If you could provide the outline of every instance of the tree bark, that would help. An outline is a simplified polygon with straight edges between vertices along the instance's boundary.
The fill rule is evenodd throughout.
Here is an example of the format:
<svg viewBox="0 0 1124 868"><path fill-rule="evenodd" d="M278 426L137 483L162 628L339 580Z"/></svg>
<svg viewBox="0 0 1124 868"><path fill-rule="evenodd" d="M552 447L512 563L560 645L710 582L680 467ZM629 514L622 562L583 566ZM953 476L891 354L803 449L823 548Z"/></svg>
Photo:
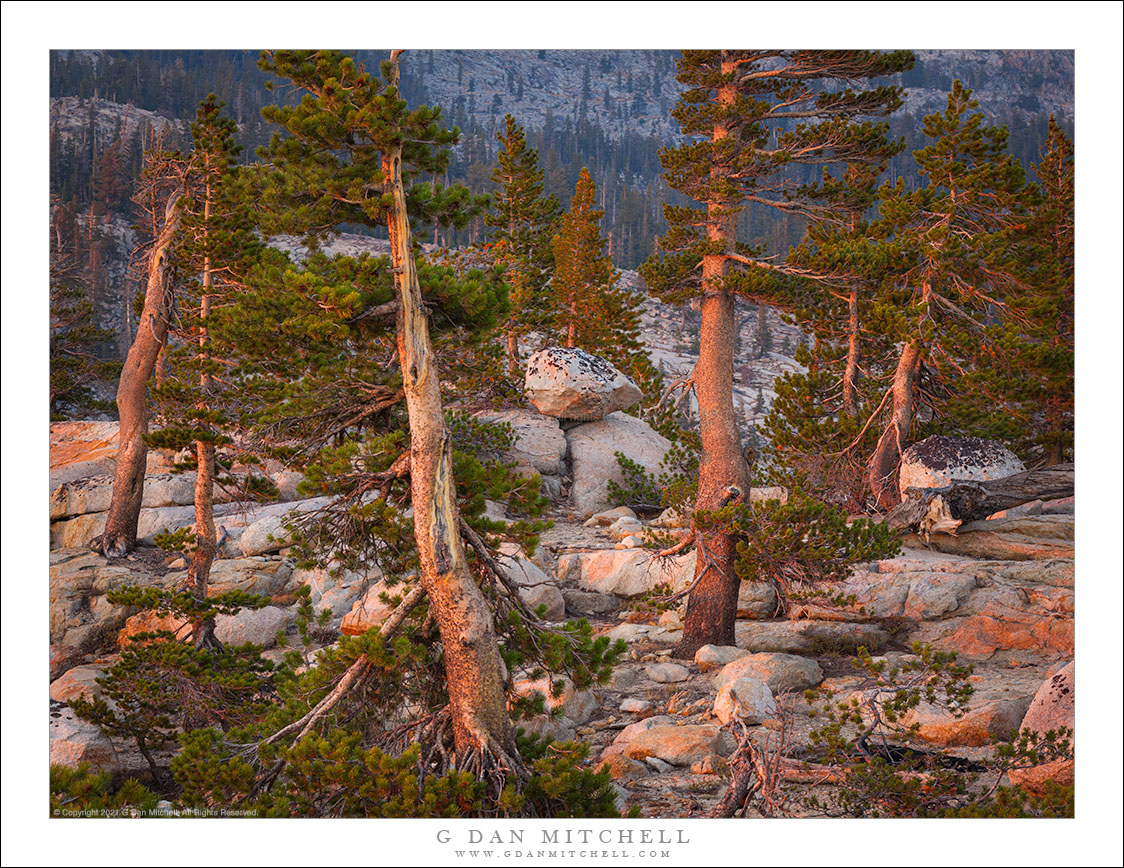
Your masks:
<svg viewBox="0 0 1124 868"><path fill-rule="evenodd" d="M716 510L735 498L747 496L749 488L748 467L741 450L733 403L733 352L735 332L735 307L733 295L722 285L730 261L722 253L703 256L700 349L693 376L700 423L701 449L696 510ZM697 554L694 585L688 599L682 640L673 651L674 657L689 658L704 644L733 645L739 580L735 572L736 538L731 534L710 532L696 534ZM707 205L707 239L721 242L727 252L733 252L737 217L727 211L725 200L712 193ZM716 166L711 169L712 189L721 188L727 168ZM718 100L724 104L732 104L736 94L733 84L719 89ZM725 124L717 123L712 131L712 141L724 140L730 133ZM733 73L733 63L722 62L723 73Z"/></svg>
<svg viewBox="0 0 1124 868"><path fill-rule="evenodd" d="M851 288L848 300L848 349L843 381L843 412L855 419L859 414L857 391L857 387L859 363L859 317L858 294L857 288Z"/></svg>
<svg viewBox="0 0 1124 868"><path fill-rule="evenodd" d="M519 339L514 327L507 333L506 340L506 344L508 359L508 368L509 376L515 379L519 377L520 371L519 346Z"/></svg>
<svg viewBox="0 0 1124 868"><path fill-rule="evenodd" d="M148 429L147 386L159 354L166 342L171 312L173 273L170 248L179 230L183 207L182 193L174 193L166 206L164 226L149 256L147 284L144 303L136 334L121 372L116 399L120 422L119 439L111 502L99 548L106 557L121 557L135 548L138 521L142 501L147 449L144 439Z"/></svg>
<svg viewBox="0 0 1124 868"><path fill-rule="evenodd" d="M215 443L209 440L196 440L195 445L197 465L194 495L196 548L189 565L186 586L198 601L206 600L210 570L216 555L217 540L213 514L215 467ZM213 379L208 366L210 358L209 347L208 321L212 304L213 278L211 257L204 257L198 340L202 370L200 376L200 410L210 409L210 398L213 388ZM214 619L207 619L193 624L194 641L197 646L215 645ZM204 194L204 222L203 233L207 233L213 207L211 185L208 180ZM205 155L205 170L209 170L210 155Z"/></svg>
<svg viewBox="0 0 1124 868"><path fill-rule="evenodd" d="M401 147L388 150L382 159L386 188L395 201L388 214L388 229L400 306L397 321L398 345L411 433L411 489L415 538L421 566L421 580L437 620L444 652L453 731L458 766L479 769L486 764L507 766L511 772L521 769L512 725L506 709L504 664L500 655L491 612L469 568L460 535L452 466L452 446L444 421L439 379L417 276L401 172ZM392 52L391 85L397 85L399 51Z"/></svg>
<svg viewBox="0 0 1124 868"><path fill-rule="evenodd" d="M895 373L892 386L893 405L891 418L881 435L869 464L869 482L877 503L884 509L890 509L899 503L900 497L894 480L903 447L912 423L914 398L920 374L921 346L917 341L910 341L903 347Z"/></svg>

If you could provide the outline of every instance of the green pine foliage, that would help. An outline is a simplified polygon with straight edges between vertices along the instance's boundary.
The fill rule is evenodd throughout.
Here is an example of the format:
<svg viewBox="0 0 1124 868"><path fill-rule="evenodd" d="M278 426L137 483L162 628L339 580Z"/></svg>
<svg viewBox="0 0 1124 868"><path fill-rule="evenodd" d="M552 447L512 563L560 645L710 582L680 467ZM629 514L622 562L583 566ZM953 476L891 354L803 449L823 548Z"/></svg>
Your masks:
<svg viewBox="0 0 1124 868"><path fill-rule="evenodd" d="M1004 351L1004 344L1017 339L1025 317L1011 302L1021 291L1021 262L1027 254L1024 168L1007 151L1007 129L986 125L969 90L956 80L944 111L924 118L923 131L932 142L914 154L924 186L910 191L901 180L881 187L877 233L885 237L888 256L897 263L874 325L897 341L916 343L923 347L924 400L932 406L931 421L918 426L917 437L932 433L973 435L1015 442L1024 423L1013 413L1009 396L1022 375L1015 354Z"/></svg>
<svg viewBox="0 0 1124 868"><path fill-rule="evenodd" d="M808 759L833 769L836 774L833 787L819 795L792 794L802 808L815 814L836 817L1073 817L1073 787L1049 786L1043 795L1031 795L1020 789L998 785L1007 772L1073 757L1072 732L1065 729L1039 734L1026 729L996 741L992 754L974 763L927 750L917 737L918 723L907 724L908 714L923 703L941 708L957 719L968 713L973 692L970 679L974 667L958 663L955 655L936 651L931 646L915 643L911 657L893 665L861 648L852 663L863 683L842 693L826 687L806 692L816 726L811 732Z"/></svg>
<svg viewBox="0 0 1124 868"><path fill-rule="evenodd" d="M154 816L160 796L131 778L116 784L110 772L93 772L88 763L82 763L76 768L52 764L49 773L51 817L93 817L126 818Z"/></svg>
<svg viewBox="0 0 1124 868"><path fill-rule="evenodd" d="M955 81L945 111L926 117L923 129L930 143L913 154L923 185L912 187L903 178L874 192L872 167L848 169L855 210L849 222L836 226L811 223L804 242L789 253L788 264L814 274L820 291L796 293L792 316L815 335L813 345L796 350L806 373L786 375L776 382L778 397L766 422L774 463L810 492L861 511L870 503L865 465L883 431L881 421L889 410L886 391L902 345L910 342L923 348L910 440L934 434L979 436L1004 441L1027 461L1062 462L1072 449L1072 213L1072 147L1054 124L1042 160L1042 185L1028 188L1021 165L1007 151L1007 130L986 125L968 89ZM842 383L852 329L847 303L853 293L859 328L855 334L860 362L849 405ZM876 203L874 219L866 217Z"/></svg>
<svg viewBox="0 0 1124 868"><path fill-rule="evenodd" d="M511 115L506 115L504 130L495 135L502 148L497 152L492 178L495 188L491 201L491 209L484 214L484 223L493 231L484 249L490 260L503 266L505 280L509 287L510 313L502 328L505 335L518 340L533 331L548 335L553 331L556 312L547 288L553 273L553 251L551 242L561 210L557 199L543 194L543 173L539 167L537 151L528 147L524 132Z"/></svg>
<svg viewBox="0 0 1124 868"><path fill-rule="evenodd" d="M583 169L578 179L569 209L561 218L558 232L552 240L555 268L551 289L558 307L557 319L567 346L575 346L606 358L638 385L644 395L643 406L653 407L660 397L662 377L645 352L640 337L641 299L619 284L619 274L606 253L600 226L603 212L595 208L596 187L587 169Z"/></svg>
<svg viewBox="0 0 1124 868"><path fill-rule="evenodd" d="M672 112L688 141L660 153L668 185L696 203L713 205L716 219L730 220L747 208L761 208L814 221L837 221L856 207L846 184L823 168L882 162L894 153L886 124L863 119L888 115L901 104L900 87L881 85L862 90L838 89L841 81L859 82L911 69L914 57L908 52L770 50L722 51L684 51L677 78L686 87ZM659 244L664 255L650 258L640 270L651 291L666 302L681 302L699 295L701 284L700 262L705 255L726 254L731 268L722 280L722 288L758 302L774 303L793 288L786 275L802 273L767 259L766 252L732 238L710 236L705 213L692 206L667 205L663 211L670 228ZM732 101L719 101L719 90L733 87ZM807 167L824 173L820 179L807 177ZM714 138L715 127L725 128L726 136Z"/></svg>
<svg viewBox="0 0 1124 868"><path fill-rule="evenodd" d="M133 741L148 764L155 786L169 790L172 782L155 754L172 746L182 731L215 724L225 729L260 716L274 691L272 666L254 645L210 647L187 641L173 629L162 628L133 635L118 661L98 679L99 693L93 700L77 699L70 704L76 715L101 727L108 735ZM235 615L244 608L258 609L268 604L269 599L234 590L199 601L190 591L169 591L151 587L131 586L107 593L108 602L171 620L169 625L211 621L219 614Z"/></svg>
<svg viewBox="0 0 1124 868"><path fill-rule="evenodd" d="M462 190L434 186L457 134L441 129L437 109L409 109L393 88L336 52L279 52L263 55L262 67L305 91L300 103L271 107L264 114L285 129L262 154L268 161L251 179L262 231L302 233L309 253L298 262L275 250L259 250L240 291L214 325L234 363L224 375L239 388L238 424L274 458L304 472L303 492L328 497L327 507L290 519L291 544L299 562L386 579L386 603L398 604L417 581L418 562L410 514L409 433L396 354L393 275L386 257L327 256L318 243L344 223L377 229L389 213L381 159L386 148L403 136L411 218L446 225L462 224L479 205ZM440 635L426 601L416 606L389 641L376 629L313 651L327 635L329 620L302 595L297 604L301 646L288 651L281 667L256 669L254 649L195 648L162 636L136 647L129 673L149 702L128 725L162 744L182 730L181 751L171 763L176 785L188 805L245 803L273 816L475 815L549 811L590 815L614 811L607 780L581 767L582 750L565 746L531 763L531 779L498 791L449 767L448 694ZM538 480L521 478L502 457L512 446L512 431L454 411L446 421L461 516L486 542L472 544L470 563L494 612L502 656L512 677L546 677L554 686L568 678L578 689L605 682L624 649L579 620L554 629L497 581L488 567L500 542L514 542L530 553L546 524ZM466 260L431 262L418 255L418 267L444 383L455 394L470 377L480 342L509 312L501 266L476 267ZM187 668L200 653L213 654L212 669L246 678L244 700L222 719L205 705L189 719L177 715L171 699L143 679L180 685L176 667ZM363 666L360 682L304 734L290 728L334 690L352 666ZM500 502L515 520L504 524L484 516L485 499ZM512 714L541 707L542 698L523 704L513 697ZM197 604L183 616L195 621L209 616ZM113 726L106 708L91 713ZM132 605L162 603L137 597ZM174 604L189 607L190 594Z"/></svg>
<svg viewBox="0 0 1124 868"><path fill-rule="evenodd" d="M345 637L317 654L313 666L304 666L305 656L292 650L275 679L276 699L255 722L224 730L210 726L183 734L183 749L171 763L180 798L187 806L238 804L258 810L264 816L334 817L343 816L616 816L608 778L581 767L589 749L575 744L548 745L532 739L520 742L532 774L520 792L511 784L495 797L489 797L486 782L457 770L432 771L441 745L432 739L447 704L440 651L424 604L408 618L408 628L388 643L373 629L361 637ZM588 624L572 623L561 633L543 634L524 628L514 614L503 650L508 666L525 666L532 650L542 655L545 668L571 670L576 685L604 683L620 650L605 639L592 640ZM362 656L372 668L362 691L350 694L324 718L323 725L301 739L270 740L272 735L299 718L336 686L340 676ZM541 710L541 697L521 710ZM582 656L583 642L593 653ZM407 712L412 708L426 710L421 714ZM303 675L288 675L304 667Z"/></svg>
<svg viewBox="0 0 1124 868"><path fill-rule="evenodd" d="M176 291L177 320L170 332L163 373L152 393L159 428L145 437L151 447L176 451L190 448L176 470L198 470L198 444L206 444L216 451L214 474L215 483L250 494L271 494L270 487L258 474L238 479L229 472L235 460L236 435L245 397L228 375L238 351L224 336L222 320L243 289L245 277L260 252L246 188L246 172L236 164L241 149L235 142L236 124L222 113L223 104L213 93L200 104L192 128L193 150L189 156L166 155L165 162L182 164L177 169L189 194L175 253L179 281ZM246 465L256 462L253 454L239 447L236 457Z"/></svg>
<svg viewBox="0 0 1124 868"><path fill-rule="evenodd" d="M382 184L384 152L393 141L403 142L403 174L409 217L416 223L464 226L482 206L461 186L442 187L435 182L448 166L450 146L456 143L459 131L444 129L440 109L424 106L410 110L398 90L339 51L277 51L262 53L260 68L304 93L298 103L265 106L262 116L288 134L275 133L262 155L272 163L274 171L263 174L261 218L266 232L290 231L324 237L345 223L384 228L392 199Z"/></svg>
<svg viewBox="0 0 1124 868"><path fill-rule="evenodd" d="M877 171L904 146L890 139L886 117L902 105L901 87L877 84L878 78L909 70L915 60L910 52L787 50L710 50L683 52L678 79L686 87L672 112L687 141L660 153L667 184L687 198L687 204L665 205L664 214L669 227L656 253L640 269L650 291L667 303L684 303L701 295L705 271L709 293L728 294L763 306L776 306L797 316L815 312L820 321L839 301L832 295L857 277L847 245L859 231L859 216L869 207ZM782 394L773 407L773 415L786 414L771 432L780 451L803 451L814 465L834 450L802 439L808 409L818 416L814 425L834 425L836 410L813 408L816 391L835 390L838 384L826 378L792 396ZM786 250L748 243L746 226L761 220L776 222L793 218L805 222L816 253L785 259ZM799 455L794 463L818 495L825 487ZM764 346L770 339L763 329L758 341Z"/></svg>
<svg viewBox="0 0 1124 868"><path fill-rule="evenodd" d="M121 363L103 357L103 347L115 337L110 330L97 326L90 292L73 243L76 234L73 217L67 208L57 207L52 212L52 242L50 262L50 336L49 340L50 374L50 416L54 422L98 412L115 413L114 404L97 396L96 385L110 383L119 374Z"/></svg>
<svg viewBox="0 0 1124 868"><path fill-rule="evenodd" d="M52 421L80 418L94 412L116 412L113 402L100 398L95 390L96 385L110 382L120 373L121 363L116 360L100 358L98 347L113 338L109 330L98 327L94 322L93 304L77 279L52 272L50 295L50 413Z"/></svg>
<svg viewBox="0 0 1124 868"><path fill-rule="evenodd" d="M1026 255L1022 256L1021 286L1012 301L1025 319L1013 338L1008 337L1004 349L1017 355L1016 367L1020 374L1013 382L1013 404L1025 434L1014 442L1020 454L1044 458L1050 465L1073 459L1074 438L1074 155L1073 144L1051 116L1044 150L1034 170L1039 182L1029 192Z"/></svg>
<svg viewBox="0 0 1124 868"><path fill-rule="evenodd" d="M788 252L787 264L812 278L792 285L786 318L814 337L810 345L798 345L793 356L806 370L801 373L785 373L773 383L777 396L765 421L773 466L787 473L791 482L820 498L847 505L853 511L861 511L867 504L868 488L865 459L873 451L880 431L864 424L884 397L883 375L891 369L895 343L877 325L882 286L892 266L888 250L870 224L870 212L877 199L877 182L890 155L899 151L904 143L887 141L877 154L881 162L849 164L838 182L825 176L826 193L844 209L842 220L809 222L803 241Z"/></svg>
<svg viewBox="0 0 1124 868"><path fill-rule="evenodd" d="M786 504L775 501L730 504L716 511L695 513L694 524L701 531L717 530L737 535L736 575L743 581L771 583L777 592L780 614L790 613L795 602L814 600L821 605L836 606L847 604L832 587L848 577L856 564L889 558L899 553L901 545L897 535L883 525L866 519L850 519L845 511L836 506L819 502L795 490Z"/></svg>

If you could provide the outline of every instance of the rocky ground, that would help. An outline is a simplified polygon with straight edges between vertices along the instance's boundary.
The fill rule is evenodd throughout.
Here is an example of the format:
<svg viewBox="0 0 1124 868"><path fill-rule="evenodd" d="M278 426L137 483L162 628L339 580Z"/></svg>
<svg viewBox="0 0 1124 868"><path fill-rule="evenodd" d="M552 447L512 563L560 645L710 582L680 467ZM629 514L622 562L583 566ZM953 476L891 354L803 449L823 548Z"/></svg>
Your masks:
<svg viewBox="0 0 1124 868"><path fill-rule="evenodd" d="M685 816L707 810L724 790L724 762L735 746L728 727L734 697L743 720L761 737L778 731L778 703L790 712L790 745L798 751L813 725L802 691L809 686L856 690L862 681L846 664L857 642L890 659L907 655L912 640L924 640L974 663L972 711L959 721L925 706L916 713L922 740L971 759L983 755L991 738L1019 726L1038 688L1073 657L1073 515L1047 514L992 519L932 547L913 539L898 558L862 565L843 586L859 600L848 615L811 612L795 620L775 620L771 587L745 584L739 604L736 647L702 649L694 661L672 661L669 652L680 636L682 607L662 611L647 604L657 584L684 589L694 571L693 554L656 564L636 542L653 522L643 522L623 507L585 520L568 504L557 505L539 550L528 560L507 551L507 562L530 604L545 604L550 620L587 617L600 633L626 640L630 649L608 685L562 696L563 715L530 722L530 728L562 738L576 737L591 744L593 762L609 762L623 802L647 816ZM67 702L97 692L96 677L114 661L128 635L154 625L105 601L107 590L140 581L175 586L185 578L184 564L150 547L113 562L80 547L61 547L50 553L51 760L139 772L144 765L129 745L112 741L72 715ZM279 658L277 633L295 634L293 594L300 585L310 585L315 606L333 611L333 624L355 634L386 617L377 589L356 575L334 580L324 572L296 569L283 546L261 553L236 552L216 562L211 579L215 592L237 589L273 596L273 606L218 619L217 634L224 641L255 641Z"/></svg>
<svg viewBox="0 0 1124 868"><path fill-rule="evenodd" d="M643 421L624 412L639 398L639 390L608 363L581 350L544 349L528 361L525 393L531 406L484 415L510 424L516 440L507 458L521 472L539 475L551 500L553 525L530 558L511 545L500 546L501 559L528 605L543 608L549 623L587 617L598 634L625 641L629 650L608 684L550 699L557 712L525 723L533 732L590 743L592 764L609 763L622 802L649 816L686 816L706 810L725 788L726 759L736 749L732 731L744 725L759 739L786 737L788 753L798 757L814 725L804 690L824 687L846 696L868 688L848 663L859 645L895 663L907 660L916 641L975 664L971 708L961 718L924 703L909 713L921 746L936 746L971 760L980 757L990 742L1033 718L1035 693L1062 677L1053 697L1073 699L1059 670L1072 660L1074 637L1074 499L1023 505L927 539L907 537L899 557L857 565L837 589L845 606L799 603L782 618L772 583L742 582L733 647L704 646L692 660L671 660L672 647L680 640L685 603L666 599L689 588L696 568L693 551L657 560L647 545L652 531L682 537L688 531L671 511L645 518L609 503L608 481L624 482L615 454L621 451L655 475L670 444ZM117 432L115 423L77 422L51 426L50 682L51 760L130 772L144 769L135 751L74 717L68 702L98 692L97 678L136 632L182 625L111 605L106 593L137 582L177 588L187 578L185 560L152 547L156 532L192 525L193 475L168 473L172 456L155 451L150 456L135 554L110 561L91 551L109 508ZM280 660L279 636L296 639L297 590L307 585L313 607L330 610L332 630L359 635L387 617L380 577L297 568L288 548L285 515L323 507L326 498L299 499L297 474L268 467L283 499L273 504L218 503L215 510L223 542L209 580L213 593L238 590L271 597L271 605L215 621L219 641L260 644L268 657ZM944 485L949 471L981 480L1022 470L1011 455L1006 463L933 465L926 485ZM546 683L512 673L517 693L546 692ZM749 500L786 499L784 489L752 489ZM901 472L906 481L920 478L911 458ZM491 518L507 520L502 504L488 504Z"/></svg>

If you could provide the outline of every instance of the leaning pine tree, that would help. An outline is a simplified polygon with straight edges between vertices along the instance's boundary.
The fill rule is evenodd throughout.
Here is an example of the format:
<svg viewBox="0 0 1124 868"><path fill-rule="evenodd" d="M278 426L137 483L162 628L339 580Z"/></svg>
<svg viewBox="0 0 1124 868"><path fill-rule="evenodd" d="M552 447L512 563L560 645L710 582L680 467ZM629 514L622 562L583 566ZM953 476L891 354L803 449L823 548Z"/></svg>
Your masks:
<svg viewBox="0 0 1124 868"><path fill-rule="evenodd" d="M346 56L330 52L278 52L263 57L263 69L289 80L306 94L297 106L269 106L264 115L285 129L290 137L273 141L269 152L278 171L270 190L285 198L295 189L310 218L306 228L327 230L344 221L386 228L391 238L395 294L388 311L397 319L397 359L408 408L414 536L419 556L421 582L441 632L448 682L451 718L459 767L496 765L513 774L521 769L504 691L505 676L489 609L466 561L454 493L451 446L440 395L440 376L434 357L416 271L409 215L453 218L438 211L463 208L466 200L455 190L444 196L416 180L418 174L442 172L447 158L442 148L456 141L453 134L439 127L437 111L424 107L410 112L398 93L397 52L384 70L384 79L370 75ZM369 664L356 662L356 673Z"/></svg>
<svg viewBox="0 0 1124 868"><path fill-rule="evenodd" d="M148 383L164 350L173 314L175 279L174 245L178 239L184 206L184 194L177 190L171 194L165 206L162 227L147 255L147 278L143 305L134 339L121 370L116 397L119 420L119 442L113 481L111 502L98 548L107 557L122 557L135 548L140 511L142 506L148 447L146 440L149 422Z"/></svg>
<svg viewBox="0 0 1124 868"><path fill-rule="evenodd" d="M259 356L244 366L244 378L264 406L263 429L293 460L303 460L309 490L333 495L334 507L292 524L296 547L309 559L383 575L386 602L399 608L380 625L325 657L309 685L257 745L264 753L291 744L261 785L285 789L299 769L289 763L300 751L316 749L318 735L342 739L339 749L422 750L419 778L455 768L478 777L492 802L506 792L504 811L534 794L534 770L520 751L509 710L523 707L511 693L514 671L567 674L580 686L605 677L619 649L592 637L587 623L552 630L522 600L488 541L504 535L531 544L543 500L495 458L507 440L476 421L444 410L441 362L456 340L469 343L506 312L505 288L492 273L426 263L413 239L412 221L463 226L475 206L464 188L439 189L431 179L443 174L456 132L442 129L438 109L409 109L398 93L397 51L376 77L339 52L277 51L263 55L261 66L304 92L300 104L268 107L264 116L284 128L264 153L271 165L261 174L264 233L299 231L313 250L301 265L267 260L229 326L248 348L258 334ZM393 257L325 257L315 243L343 222L388 230ZM483 518L484 497L507 501L530 518L507 527Z"/></svg>
<svg viewBox="0 0 1124 868"><path fill-rule="evenodd" d="M913 154L925 186L909 191L902 180L882 186L879 219L873 227L898 267L884 281L882 326L900 347L884 407L875 417L882 430L868 465L870 486L880 506L889 509L900 500L895 479L902 449L909 443L922 399L944 414L942 431L998 437L1012 437L1010 401L1022 375L1004 339L1031 326L1014 301L1025 295L1025 271L1034 251L1026 231L1025 175L1019 162L1007 153L1007 129L988 126L969 90L955 80L945 111L926 116L922 130L932 142Z"/></svg>
<svg viewBox="0 0 1124 868"><path fill-rule="evenodd" d="M560 697L565 677L578 691L608 678L624 644L594 637L587 621L549 624L543 607L529 606L495 549L504 540L532 552L546 500L501 457L514 444L510 432L442 407L446 359L468 354L506 313L506 291L497 273L430 263L411 240L410 218L462 223L470 202L462 189L438 190L419 170L442 174L452 133L440 130L436 109L409 110L397 94L396 55L377 78L335 52L280 52L263 55L262 66L305 91L302 103L265 112L290 134L274 138L254 179L262 235L299 231L310 249L299 262L270 247L259 252L241 290L210 328L215 342L231 349L225 380L236 385L248 430L271 455L304 472L303 491L327 496L320 510L292 513L282 530L301 564L369 578L359 616L340 636L328 608L316 613L309 585L297 590L299 645L274 667L254 645L196 646L166 631L138 636L105 678L103 696L77 713L145 748L181 744L168 769L151 750L153 777L183 804L197 807L238 805L271 816L616 815L608 776L578 767L589 749L520 736L512 719L541 715L547 696ZM233 591L198 601L190 592L132 587L111 601L195 622L266 605L269 599ZM389 229L395 256L324 256L315 242L342 222ZM485 498L504 503L517 520L505 524L484 516Z"/></svg>
<svg viewBox="0 0 1124 868"><path fill-rule="evenodd" d="M883 86L858 91L840 85L909 70L914 58L907 52L776 50L684 51L678 80L686 87L673 112L690 141L661 155L669 185L704 207L665 207L670 230L660 243L667 255L649 261L641 271L650 288L665 301L682 301L701 295L700 355L691 380L698 400L702 444L696 510L713 512L744 501L749 489L749 472L740 444L733 403L732 379L736 296L769 303L780 289L775 279L787 268L737 240L737 215L743 208L754 205L822 221L840 215L838 204L823 196L823 185L809 182L797 173L802 169L878 160L886 139L883 127L858 119L889 114L900 104L899 88ZM736 534L719 528L695 533L698 553L695 581L688 602L683 639L674 653L690 657L701 644L733 644L738 587Z"/></svg>

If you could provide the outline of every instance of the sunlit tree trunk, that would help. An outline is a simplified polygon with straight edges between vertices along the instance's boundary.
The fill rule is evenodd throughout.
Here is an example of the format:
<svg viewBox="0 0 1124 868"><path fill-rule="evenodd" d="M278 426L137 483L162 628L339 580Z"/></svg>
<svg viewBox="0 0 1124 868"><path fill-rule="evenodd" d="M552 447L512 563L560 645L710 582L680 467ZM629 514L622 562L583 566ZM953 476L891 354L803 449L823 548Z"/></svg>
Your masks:
<svg viewBox="0 0 1124 868"><path fill-rule="evenodd" d="M506 342L509 375L514 379L519 377L520 372L519 341L518 335L513 329L507 333Z"/></svg>
<svg viewBox="0 0 1124 868"><path fill-rule="evenodd" d="M504 665L500 655L491 612L469 568L460 534L452 465L452 445L444 420L439 378L417 276L401 172L401 147L389 150L382 159L385 182L394 202L387 219L399 304L397 327L399 356L409 417L411 444L411 486L415 538L420 559L421 579L437 621L443 646L453 731L459 766L469 768L500 764L512 771L519 763L512 724L506 710ZM397 84L397 51L392 53L392 86Z"/></svg>
<svg viewBox="0 0 1124 868"><path fill-rule="evenodd" d="M733 295L721 285L730 263L725 255L716 254L703 257L700 346L699 358L694 371L700 425L701 449L696 510L716 510L729 501L748 495L748 467L743 456L735 418L733 398L733 352L735 336L735 307ZM709 532L697 534L696 584L688 598L683 637L673 653L677 657L690 658L704 644L733 645L739 580L734 571L736 539L730 534ZM736 215L728 213L724 199L712 195L707 204L707 239L721 243L727 252L733 252L736 233ZM711 169L711 190L721 188L726 167L718 165ZM734 85L722 86L717 99L726 105L735 101ZM714 142L727 138L729 131L724 124L716 124L711 135ZM733 72L733 66L723 62L722 72Z"/></svg>
<svg viewBox="0 0 1124 868"><path fill-rule="evenodd" d="M213 440L201 440L195 442L197 468L194 495L196 548L189 565L186 586L198 601L206 599L210 570L216 554L216 531L213 514L215 470L215 445ZM209 409L209 398L213 389L213 378L208 365L210 359L208 325L213 299L213 273L211 256L204 256L198 340L201 365L200 381L201 395L199 406L201 410ZM196 645L214 644L214 621L209 620L195 624L192 628ZM203 233L207 232L213 209L213 191L209 179L204 189ZM209 178L210 156L205 155L205 172Z"/></svg>
<svg viewBox="0 0 1124 868"><path fill-rule="evenodd" d="M920 376L921 348L919 343L911 341L903 347L894 376L891 391L892 408L890 420L883 430L869 465L869 482L878 504L885 509L890 509L901 500L896 484L896 473L903 448L906 443L913 417L914 399Z"/></svg>
<svg viewBox="0 0 1124 868"><path fill-rule="evenodd" d="M857 418L859 413L857 389L857 385L859 370L859 341L860 343L858 292L857 288L851 288L848 300L848 349L843 380L843 409L845 413L853 418Z"/></svg>
<svg viewBox="0 0 1124 868"><path fill-rule="evenodd" d="M120 422L119 439L111 502L100 547L106 557L121 557L135 548L148 449L144 440L149 420L146 398L148 380L152 375L156 361L166 341L171 313L173 272L171 246L179 230L183 209L182 195L176 192L166 206L164 226L150 254L145 299L136 334L121 372L116 399Z"/></svg>

